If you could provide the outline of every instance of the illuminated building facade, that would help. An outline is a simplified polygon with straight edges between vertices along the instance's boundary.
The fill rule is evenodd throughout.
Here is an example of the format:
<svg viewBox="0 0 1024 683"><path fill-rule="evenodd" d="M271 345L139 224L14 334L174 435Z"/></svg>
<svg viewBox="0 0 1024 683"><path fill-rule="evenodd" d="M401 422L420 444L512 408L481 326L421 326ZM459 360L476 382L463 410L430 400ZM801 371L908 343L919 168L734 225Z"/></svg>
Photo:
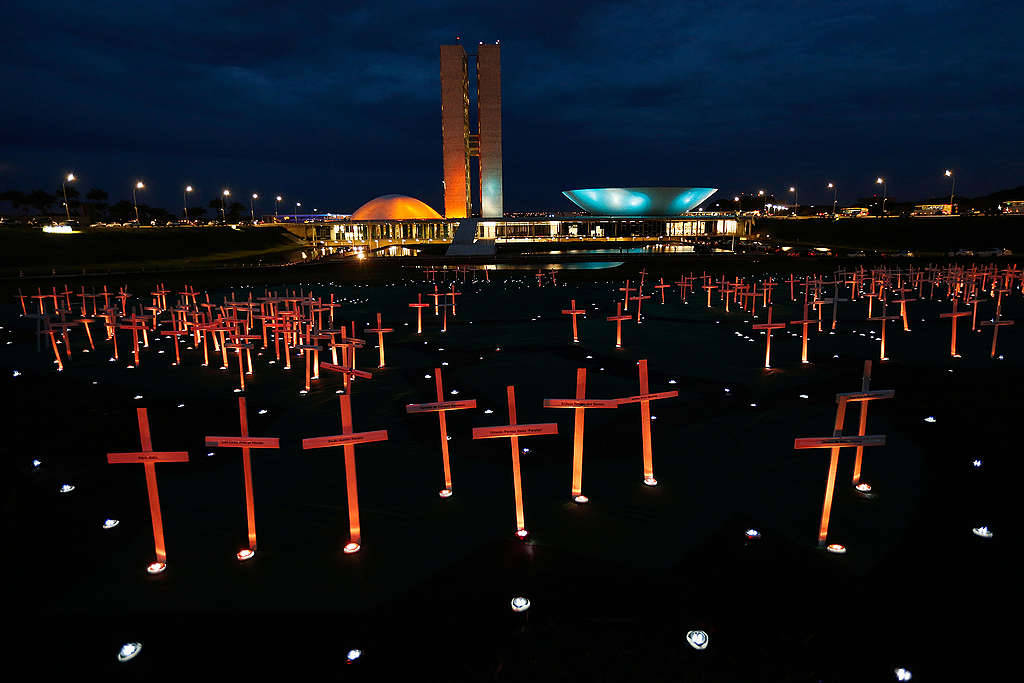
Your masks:
<svg viewBox="0 0 1024 683"><path fill-rule="evenodd" d="M461 44L440 46L444 212L446 218L464 218L474 215L471 175L471 158L479 157L478 215L485 218L499 218L503 215L500 46L480 44L476 55L468 55ZM473 57L476 62L477 100L477 132L472 134L470 126L469 61Z"/></svg>

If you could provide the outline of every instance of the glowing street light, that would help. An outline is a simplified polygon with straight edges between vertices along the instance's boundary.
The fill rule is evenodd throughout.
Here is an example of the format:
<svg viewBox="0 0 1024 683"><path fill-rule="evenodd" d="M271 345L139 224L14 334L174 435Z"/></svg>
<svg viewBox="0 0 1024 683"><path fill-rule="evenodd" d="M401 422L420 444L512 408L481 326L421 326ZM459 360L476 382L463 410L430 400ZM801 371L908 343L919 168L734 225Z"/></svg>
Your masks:
<svg viewBox="0 0 1024 683"><path fill-rule="evenodd" d="M188 222L188 195L193 191L193 187L191 185L187 185L184 189L183 195L184 201L184 213L186 222Z"/></svg>
<svg viewBox="0 0 1024 683"><path fill-rule="evenodd" d="M798 192L796 186L791 186L789 189L790 192L794 193L794 215L796 214L796 210L799 206L798 197Z"/></svg>
<svg viewBox="0 0 1024 683"><path fill-rule="evenodd" d="M885 179L879 176L876 180L876 184L879 184L883 186L882 216L884 216L886 212L887 191L887 187Z"/></svg>
<svg viewBox="0 0 1024 683"><path fill-rule="evenodd" d="M68 173L64 180L62 182L62 189L64 200L64 204L66 211L67 220L70 221L70 214L68 201L66 191L66 185L68 182L72 182L76 180L76 176L72 173Z"/></svg>
<svg viewBox="0 0 1024 683"><path fill-rule="evenodd" d="M953 205L955 193L955 185L956 179L952 171L952 170L947 169L944 174L947 178L948 176L951 180L950 210L952 215L953 209Z"/></svg>
<svg viewBox="0 0 1024 683"><path fill-rule="evenodd" d="M257 193L253 193L251 196L250 203L252 222L255 223L254 201L259 198Z"/></svg>
<svg viewBox="0 0 1024 683"><path fill-rule="evenodd" d="M222 221L226 224L225 198L230 196L230 189L224 189L222 193L221 199L222 217Z"/></svg>
<svg viewBox="0 0 1024 683"><path fill-rule="evenodd" d="M282 196L278 195L277 195L275 199L275 222L279 221L278 220L278 215L279 205L282 200Z"/></svg>
<svg viewBox="0 0 1024 683"><path fill-rule="evenodd" d="M829 181L827 188L833 190L834 197L833 206L833 217L835 217L837 213L837 198L838 190L837 186L833 183Z"/></svg>
<svg viewBox="0 0 1024 683"><path fill-rule="evenodd" d="M133 190L133 204L134 210L136 217L136 222L138 226L140 224L139 213L137 203L137 191L145 188L144 183L140 180L135 183Z"/></svg>
<svg viewBox="0 0 1024 683"><path fill-rule="evenodd" d="M301 206L301 202L296 202L295 205L295 222L298 222L298 211Z"/></svg>

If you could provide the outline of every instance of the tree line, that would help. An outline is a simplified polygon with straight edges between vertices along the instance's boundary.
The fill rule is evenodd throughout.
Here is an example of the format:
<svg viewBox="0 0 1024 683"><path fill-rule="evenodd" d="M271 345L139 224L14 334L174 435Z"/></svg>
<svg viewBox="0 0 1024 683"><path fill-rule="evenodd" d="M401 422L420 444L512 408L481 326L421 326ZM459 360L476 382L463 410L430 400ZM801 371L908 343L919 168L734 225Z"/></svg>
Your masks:
<svg viewBox="0 0 1024 683"><path fill-rule="evenodd" d="M45 216L49 215L64 216L64 193L66 189L68 209L72 217L88 223L105 222L125 223L135 221L135 205L126 199L111 204L108 192L98 188L91 189L83 195L70 184L66 188L58 187L55 193L40 189L30 191L8 190L0 193L0 201L8 202L16 214ZM173 213L163 208L138 203L139 221L144 224L155 222L159 224L184 219L184 208ZM202 221L221 219L221 199L213 199L205 206L188 206L188 219ZM228 223L237 223L250 218L249 208L239 202L233 201L224 205L224 217Z"/></svg>

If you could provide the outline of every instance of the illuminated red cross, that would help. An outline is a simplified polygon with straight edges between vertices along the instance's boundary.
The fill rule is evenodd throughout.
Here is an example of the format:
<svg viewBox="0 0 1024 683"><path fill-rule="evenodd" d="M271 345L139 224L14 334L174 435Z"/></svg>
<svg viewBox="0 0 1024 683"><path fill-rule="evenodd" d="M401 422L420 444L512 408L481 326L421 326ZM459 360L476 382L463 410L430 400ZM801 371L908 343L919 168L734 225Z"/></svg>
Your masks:
<svg viewBox="0 0 1024 683"><path fill-rule="evenodd" d="M447 295L444 293L439 293L436 284L434 286L434 292L427 295L434 299L434 313L436 317L438 314L439 298Z"/></svg>
<svg viewBox="0 0 1024 683"><path fill-rule="evenodd" d="M632 320L632 315L622 315L622 302L616 302L617 306L617 314L614 316L607 317L606 320L616 322L616 348L622 348L621 337L622 322L625 320Z"/></svg>
<svg viewBox="0 0 1024 683"><path fill-rule="evenodd" d="M541 287L543 283L543 279L544 275L542 271L542 270L539 269L535 276L537 279L538 287Z"/></svg>
<svg viewBox="0 0 1024 683"><path fill-rule="evenodd" d="M447 426L445 412L452 410L476 408L476 400L472 399L449 401L445 401L444 396L441 368L434 368L437 401L432 403L414 404L406 404L407 414L433 412L438 414L445 486L438 494L444 498L450 497L453 493L449 455Z"/></svg>
<svg viewBox="0 0 1024 683"><path fill-rule="evenodd" d="M417 318L417 334L422 334L422 309L431 305L422 301L422 293L418 293L418 301L415 303L409 303L408 306L416 310Z"/></svg>
<svg viewBox="0 0 1024 683"><path fill-rule="evenodd" d="M378 335L379 356L379 368L385 367L384 340L383 334L395 331L391 328L383 328L381 322L381 313L377 313L377 327L364 330L364 334L375 333Z"/></svg>
<svg viewBox="0 0 1024 683"><path fill-rule="evenodd" d="M166 568L166 555L155 467L156 462L189 462L188 452L157 452L153 451L147 412L147 408L137 408L137 415L141 445L141 452L107 453L107 463L140 463L144 465L155 546L156 562L150 564L147 569L150 573L160 573Z"/></svg>
<svg viewBox="0 0 1024 683"><path fill-rule="evenodd" d="M887 320L899 320L903 317L899 315L886 316L885 313L886 303L884 299L881 302L883 310L882 315L868 318L866 320L881 322L880 351L880 360L885 362L889 358L885 355L886 337Z"/></svg>
<svg viewBox="0 0 1024 683"><path fill-rule="evenodd" d="M818 546L824 546L826 542L840 449L846 447L880 446L885 444L885 436L880 435L866 436L842 436L842 427L845 417L847 401L836 398L838 403L833 434L831 437L813 438L796 438L794 442L794 449L807 449L830 448L830 461L818 538Z"/></svg>
<svg viewBox="0 0 1024 683"><path fill-rule="evenodd" d="M630 293L636 291L636 288L632 288L629 286L630 280L626 279L625 287L617 289L619 290L617 291L624 292L624 302L625 306L624 310L628 311L628 305L630 298Z"/></svg>
<svg viewBox="0 0 1024 683"><path fill-rule="evenodd" d="M706 290L707 294L707 308L711 308L711 302L712 290L719 288L717 285L711 284L713 282L709 276L705 276L705 284L701 287Z"/></svg>
<svg viewBox="0 0 1024 683"><path fill-rule="evenodd" d="M574 298L571 302L570 309L565 309L561 310L561 314L571 316L572 324L573 343L578 343L579 341L578 337L577 316L582 315L585 317L586 309L577 309Z"/></svg>
<svg viewBox="0 0 1024 683"><path fill-rule="evenodd" d="M768 315L766 323L753 324L751 329L757 329L766 330L766 343L765 368L770 370L770 352L772 333L773 329L782 329L786 327L786 322L774 323L772 321L773 306L768 306Z"/></svg>
<svg viewBox="0 0 1024 683"><path fill-rule="evenodd" d="M360 548L361 538L354 448L356 444L377 442L389 440L387 430L379 430L357 433L353 432L351 412L351 399L348 394L339 395L342 426L342 435L307 438L302 440L302 449L326 448L342 446L345 460L347 497L350 531L350 539L343 549L345 553L356 553Z"/></svg>
<svg viewBox="0 0 1024 683"><path fill-rule="evenodd" d="M894 398L895 390L870 390L872 361L867 359L864 363L861 392L840 393L836 395L837 404L841 401L860 403L860 410L857 436L864 436L866 432L867 413L868 403L873 400ZM860 484L861 465L863 454L863 445L856 446L856 452L852 482L855 487ZM865 489L870 491L870 486Z"/></svg>
<svg viewBox="0 0 1024 683"><path fill-rule="evenodd" d="M900 303L900 316L903 321L904 331L910 331L907 309L907 303L917 301L917 299L913 299L907 298L906 294L913 290L901 286L897 291L903 296L898 299L893 299L893 303Z"/></svg>
<svg viewBox="0 0 1024 683"><path fill-rule="evenodd" d="M981 326L992 326L993 330L992 345L991 343L990 357L995 358L996 352L998 329L1003 326L1008 326L1013 325L1015 321L1011 320L1005 320L1001 319L1001 312L997 306L996 316L991 320L982 322Z"/></svg>
<svg viewBox="0 0 1024 683"><path fill-rule="evenodd" d="M236 350L239 367L239 391L244 391L245 387L245 360L242 354L243 349L247 351L251 349L252 345L241 341L236 343L232 342L223 344L224 350ZM307 375L307 388L308 386L308 373Z"/></svg>
<svg viewBox="0 0 1024 683"><path fill-rule="evenodd" d="M472 439L499 438L510 438L512 455L514 496L515 500L517 529L516 534L519 538L525 538L528 534L525 526L519 453L519 438L529 436L557 434L557 423L543 423L523 425L517 424L515 395L514 386L507 386L507 394L509 417L509 425L494 427L481 427L473 428Z"/></svg>
<svg viewBox="0 0 1024 683"><path fill-rule="evenodd" d="M651 428L650 401L655 400L677 397L679 392L675 390L653 393L649 391L647 360L643 359L637 362L639 367L640 394L616 400L619 405L634 403L639 403L641 407L641 419L644 483L649 486L657 486L657 481L654 476Z"/></svg>
<svg viewBox="0 0 1024 683"><path fill-rule="evenodd" d="M661 298L661 303L665 305L665 288L672 286L672 283L666 284L662 276L659 280L660 284L655 286L656 289L660 290Z"/></svg>
<svg viewBox="0 0 1024 683"><path fill-rule="evenodd" d="M953 310L949 313L943 313L938 316L941 318L949 318L951 321L951 343L950 352L952 357L957 358L961 357L957 353L957 326L958 318L971 315L969 310L958 312L957 308L958 304L958 299L953 296Z"/></svg>
<svg viewBox="0 0 1024 683"><path fill-rule="evenodd" d="M637 296L629 298L632 300L637 301L637 317L636 319L639 325L641 322L641 309L643 300L651 299L650 295L642 295L642 286L638 292Z"/></svg>
<svg viewBox="0 0 1024 683"><path fill-rule="evenodd" d="M133 314L132 318L125 324L121 324L117 325L118 329L132 330L134 362L135 366L139 366L139 343L138 334L141 330L146 335L146 326L144 321L138 318Z"/></svg>
<svg viewBox="0 0 1024 683"><path fill-rule="evenodd" d="M678 287L680 291L680 301L685 301L689 289L692 289L692 284L690 279L682 275L678 282L673 283L673 285Z"/></svg>
<svg viewBox="0 0 1024 683"><path fill-rule="evenodd" d="M453 279L450 291L445 295L451 297L451 301L450 306L453 313L453 317L457 315L456 312L456 301L455 297L461 295L461 293L455 291L455 283Z"/></svg>
<svg viewBox="0 0 1024 683"><path fill-rule="evenodd" d="M250 452L251 448L272 449L279 449L279 439L275 437L271 438L250 437L248 429L246 402L245 397L239 397L238 401L241 436L205 436L205 443L206 447L237 447L241 449L242 455L248 535L248 552L241 550L237 553L238 560L250 559L257 549L257 543L254 514L254 500Z"/></svg>
<svg viewBox="0 0 1024 683"><path fill-rule="evenodd" d="M614 399L587 399L585 395L586 377L586 368L577 368L576 395L575 399L544 399L544 408L572 408L575 412L571 490L570 495L576 503L588 503L588 498L582 494L582 469L584 414L586 409L595 408L617 408L619 403Z"/></svg>
<svg viewBox="0 0 1024 683"><path fill-rule="evenodd" d="M806 299L803 306L803 318L799 320L789 321L789 324L796 325L802 325L802 349L801 362L805 364L808 363L808 326L815 323L817 321L808 317L808 304Z"/></svg>

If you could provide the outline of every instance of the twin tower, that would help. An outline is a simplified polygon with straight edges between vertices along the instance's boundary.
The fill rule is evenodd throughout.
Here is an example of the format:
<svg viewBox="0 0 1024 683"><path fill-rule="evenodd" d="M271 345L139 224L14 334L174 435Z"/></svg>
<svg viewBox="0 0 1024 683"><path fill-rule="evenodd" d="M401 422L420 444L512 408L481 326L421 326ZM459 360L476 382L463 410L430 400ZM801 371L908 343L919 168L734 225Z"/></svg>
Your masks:
<svg viewBox="0 0 1024 683"><path fill-rule="evenodd" d="M461 44L440 46L443 165L444 211L445 218L462 218L477 215L484 218L499 218L503 216L500 50L499 44L479 44L476 56L468 55ZM475 57L476 64L477 102L477 133L471 133L470 118L469 61ZM471 157L479 158L478 214L474 206L471 177Z"/></svg>

